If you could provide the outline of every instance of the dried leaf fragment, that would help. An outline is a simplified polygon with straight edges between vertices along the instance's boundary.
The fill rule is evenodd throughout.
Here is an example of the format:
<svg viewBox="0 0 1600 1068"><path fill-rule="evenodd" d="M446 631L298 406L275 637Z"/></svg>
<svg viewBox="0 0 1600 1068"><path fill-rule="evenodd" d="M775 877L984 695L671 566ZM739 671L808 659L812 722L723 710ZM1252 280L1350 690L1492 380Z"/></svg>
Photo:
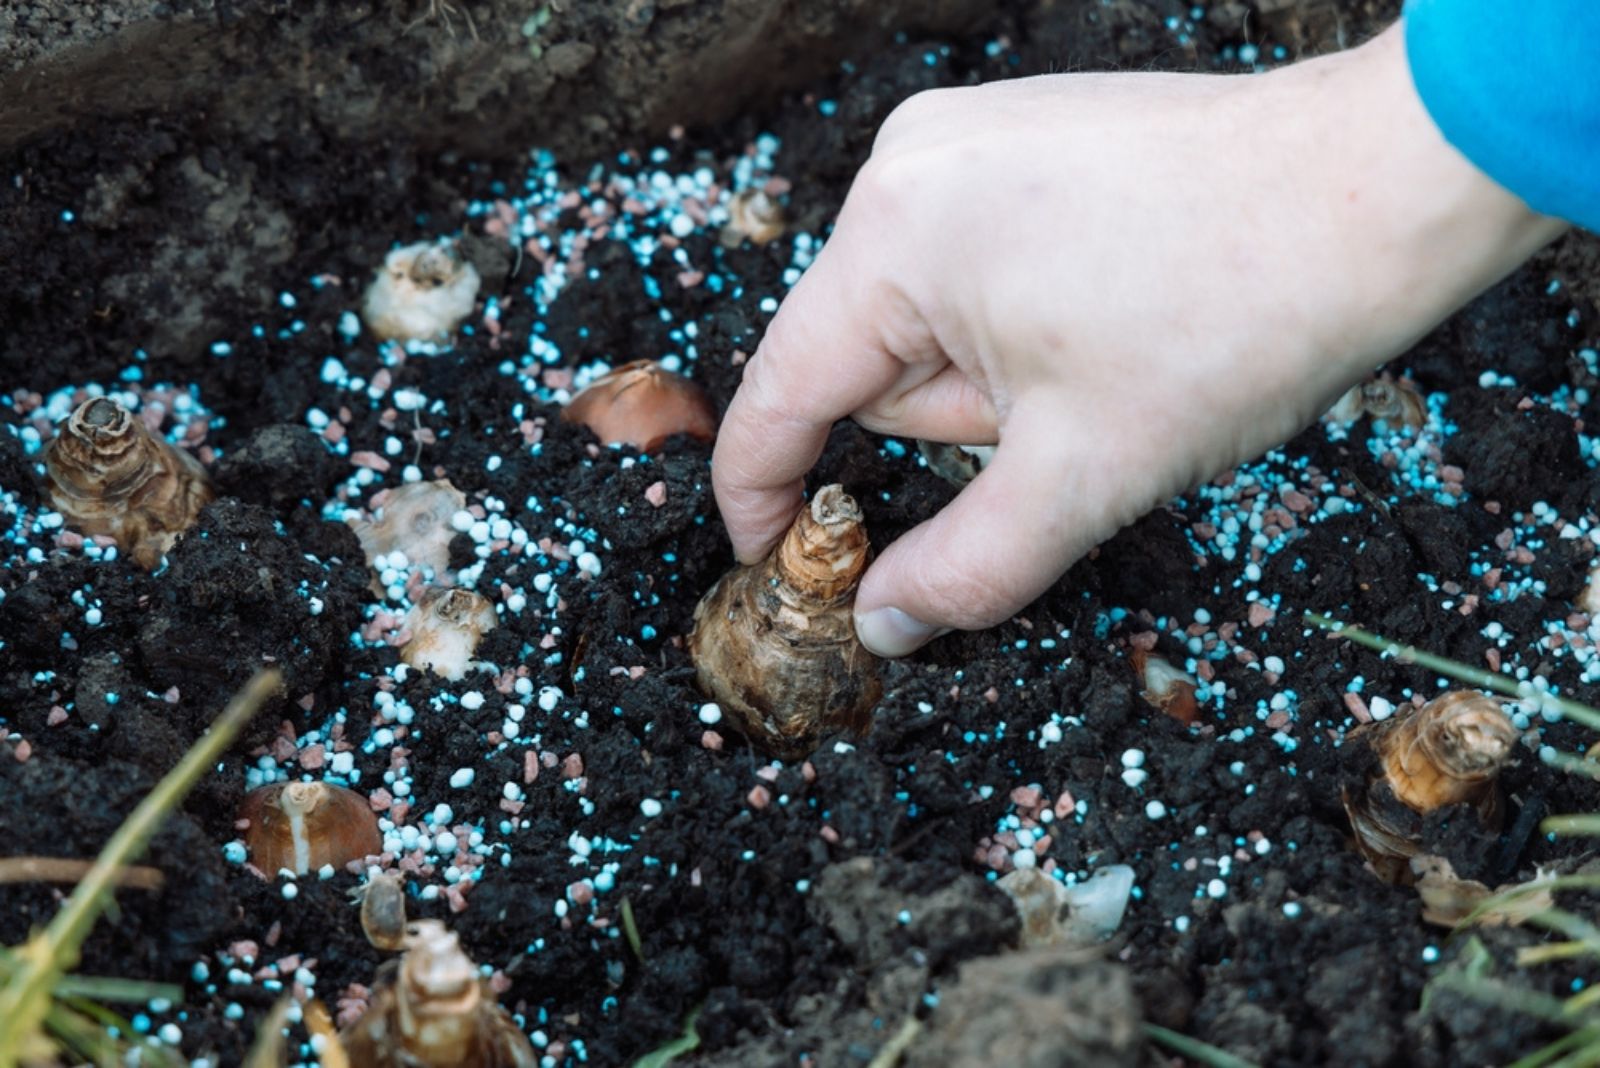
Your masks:
<svg viewBox="0 0 1600 1068"><path fill-rule="evenodd" d="M201 509L216 496L205 470L194 457L153 434L143 422L114 400L99 396L85 401L59 426L57 436L45 447L46 488L51 507L60 512L75 530L89 536L109 536L142 567L153 570L182 533L192 527Z"/></svg>
<svg viewBox="0 0 1600 1068"><path fill-rule="evenodd" d="M1497 831L1502 815L1502 798L1495 779L1514 753L1518 732L1497 700L1473 691L1449 691L1416 710L1405 708L1389 719L1355 728L1346 737L1349 758L1357 763L1358 780L1343 789L1344 806L1353 826L1357 846L1385 881L1402 882L1410 879L1409 860L1420 851L1421 816L1448 805L1471 804L1489 834Z"/></svg>
<svg viewBox="0 0 1600 1068"><path fill-rule="evenodd" d="M406 950L397 969L382 974L365 1013L339 1035L353 1068L533 1068L538 1062L531 1045L506 1012L489 994L475 964L460 947L458 937L437 920L419 920L409 926L405 939Z"/></svg>
<svg viewBox="0 0 1600 1068"><path fill-rule="evenodd" d="M852 611L855 588L871 552L857 503L837 484L822 488L801 511L781 544L762 563L729 571L698 604L688 646L700 687L758 747L784 759L809 753L822 731L830 729L864 730L882 689L878 660L856 640Z"/></svg>
<svg viewBox="0 0 1600 1068"><path fill-rule="evenodd" d="M1412 858L1409 865L1421 903L1423 920L1428 923L1449 928L1457 927L1470 918L1476 926L1519 926L1533 916L1554 907L1554 895L1545 885L1551 881L1552 875L1543 871L1527 883L1502 885L1491 891L1484 883L1459 878L1447 859L1431 854L1422 854ZM1473 916L1476 911L1493 897L1515 894L1508 899Z"/></svg>

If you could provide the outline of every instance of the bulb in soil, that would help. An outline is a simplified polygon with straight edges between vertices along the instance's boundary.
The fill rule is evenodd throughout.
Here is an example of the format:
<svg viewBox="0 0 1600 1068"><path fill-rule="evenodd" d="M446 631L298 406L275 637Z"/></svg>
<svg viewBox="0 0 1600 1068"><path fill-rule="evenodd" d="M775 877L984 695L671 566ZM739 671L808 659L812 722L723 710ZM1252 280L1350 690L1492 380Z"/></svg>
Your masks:
<svg viewBox="0 0 1600 1068"><path fill-rule="evenodd" d="M1062 944L1078 946L1094 945L1110 937L1121 924L1135 879L1134 869L1125 865L1112 865L1097 870L1089 879L1069 887L1036 868L1020 868L1006 874L996 882L1011 900L1022 922L1019 942L1023 949Z"/></svg>
<svg viewBox="0 0 1600 1068"><path fill-rule="evenodd" d="M270 878L285 869L301 876L330 864L336 869L382 852L382 839L377 819L366 799L351 790L325 783L294 782L264 786L246 795L238 815L249 823L244 838L252 864Z"/></svg>
<svg viewBox="0 0 1600 1068"><path fill-rule="evenodd" d="M1426 424L1426 403L1419 391L1409 380L1396 380L1388 374L1375 376L1347 390L1322 417L1323 421L1349 424L1363 417L1384 421L1391 428L1419 428Z"/></svg>
<svg viewBox="0 0 1600 1068"><path fill-rule="evenodd" d="M759 748L786 759L806 755L824 730L864 731L882 688L879 673L880 662L857 641L852 616L855 588L871 554L859 507L837 484L822 488L802 510L780 545L761 564L738 568L723 577L697 605L689 646L700 687Z"/></svg>
<svg viewBox="0 0 1600 1068"><path fill-rule="evenodd" d="M1498 833L1503 804L1496 778L1514 753L1519 733L1497 700L1472 691L1450 691L1415 710L1403 709L1390 719L1356 728L1347 735L1344 751L1356 771L1356 780L1343 788L1343 802L1355 833L1356 845L1386 882L1409 882L1409 860L1421 850L1422 815L1447 806L1472 805L1487 833Z"/></svg>
<svg viewBox="0 0 1600 1068"><path fill-rule="evenodd" d="M561 414L564 422L584 424L603 444L627 444L646 452L658 451L670 436L682 433L708 444L716 434L716 414L708 396L698 384L666 370L654 361L637 360L617 368L590 384L570 401Z"/></svg>
<svg viewBox="0 0 1600 1068"><path fill-rule="evenodd" d="M339 1035L352 1068L533 1068L538 1062L530 1043L503 1009L487 993L476 965L461 949L457 936L437 920L421 920L409 925L405 938L405 952L390 982L376 989L364 1014Z"/></svg>
<svg viewBox="0 0 1600 1068"><path fill-rule="evenodd" d="M961 486L971 482L991 461L996 450L996 446L955 445L919 440L917 444L929 470L954 485Z"/></svg>
<svg viewBox="0 0 1600 1068"><path fill-rule="evenodd" d="M374 516L364 519L352 518L348 520L361 544L369 566L374 572L373 591L382 597L383 588L378 577L378 559L400 551L408 564L429 568L435 576L442 576L448 571L450 542L455 535L451 522L453 516L465 508L466 497L446 479L408 483L387 492Z"/></svg>
<svg viewBox="0 0 1600 1068"><path fill-rule="evenodd" d="M1592 617L1600 617L1600 564L1596 564L1590 571L1586 584L1576 597L1575 606Z"/></svg>
<svg viewBox="0 0 1600 1068"><path fill-rule="evenodd" d="M1151 705L1187 726L1198 720L1199 710L1196 695L1197 681L1161 657L1143 649L1135 648L1129 657L1144 687L1142 697Z"/></svg>
<svg viewBox="0 0 1600 1068"><path fill-rule="evenodd" d="M205 470L193 456L156 436L123 406L107 398L94 398L81 403L58 428L57 436L45 447L43 458L46 468L46 489L51 507L61 513L71 527L88 536L109 536L142 567L154 569L181 534L193 526L200 510L216 496Z"/></svg>
<svg viewBox="0 0 1600 1068"><path fill-rule="evenodd" d="M769 243L782 235L786 227L786 220L783 208L777 200L761 189L747 189L733 196L729 204L729 220L722 229L719 236L722 246L730 248L737 247L746 239L759 246Z"/></svg>
<svg viewBox="0 0 1600 1068"><path fill-rule="evenodd" d="M359 902L361 927L370 944L381 950L392 952L403 949L408 925L403 877L398 872L390 871L373 876L363 885L352 890L350 896Z"/></svg>
<svg viewBox="0 0 1600 1068"><path fill-rule="evenodd" d="M467 672L482 636L497 625L497 617L493 606L487 598L467 590L430 587L423 591L405 619L404 628L411 636L400 651L403 662L421 670L429 670L448 680L460 680Z"/></svg>
<svg viewBox="0 0 1600 1068"><path fill-rule="evenodd" d="M453 240L412 244L389 252L364 297L362 317L377 340L433 340L450 334L471 314L481 282L477 270L463 258Z"/></svg>

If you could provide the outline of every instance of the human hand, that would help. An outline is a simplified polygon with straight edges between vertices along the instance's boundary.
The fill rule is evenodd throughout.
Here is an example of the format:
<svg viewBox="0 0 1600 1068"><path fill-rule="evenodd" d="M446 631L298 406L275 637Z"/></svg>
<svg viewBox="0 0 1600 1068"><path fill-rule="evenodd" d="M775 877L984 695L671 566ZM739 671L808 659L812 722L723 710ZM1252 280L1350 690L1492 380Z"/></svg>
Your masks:
<svg viewBox="0 0 1600 1068"><path fill-rule="evenodd" d="M1254 77L1149 74L1059 75L917 94L890 115L845 202L833 236L775 316L725 417L713 459L714 488L738 558L759 560L788 527L831 424L847 415L877 433L999 447L989 467L941 512L888 547L865 574L855 602L859 638L879 655L902 656L948 628L978 629L1004 620L1042 592L1078 557L1138 516L1196 483L1289 438L1362 375L1399 352L1562 230L1483 176L1442 140L1412 88L1398 25L1363 47Z"/></svg>

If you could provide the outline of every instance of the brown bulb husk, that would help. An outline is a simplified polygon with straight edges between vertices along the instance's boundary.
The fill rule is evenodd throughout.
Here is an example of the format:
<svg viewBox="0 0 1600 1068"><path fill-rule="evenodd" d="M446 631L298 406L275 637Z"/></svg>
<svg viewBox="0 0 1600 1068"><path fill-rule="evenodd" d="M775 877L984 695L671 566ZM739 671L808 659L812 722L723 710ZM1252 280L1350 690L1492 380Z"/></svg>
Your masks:
<svg viewBox="0 0 1600 1068"><path fill-rule="evenodd" d="M158 437L122 405L107 398L93 398L80 404L58 428L57 436L45 447L46 489L51 507L62 514L70 527L87 536L109 536L142 567L153 570L182 533L192 527L201 509L216 497L205 470L193 456Z"/></svg>
<svg viewBox="0 0 1600 1068"><path fill-rule="evenodd" d="M301 876L330 864L336 869L382 852L383 841L376 817L366 799L351 790L321 782L293 782L264 786L245 795L238 817L250 823L243 836L253 865L270 879L285 869Z"/></svg>
<svg viewBox="0 0 1600 1068"><path fill-rule="evenodd" d="M604 444L628 444L644 452L657 452L671 435L684 434L709 444L714 439L717 425L715 411L706 392L693 381L666 370L653 360L637 360L612 370L578 393L562 411L562 421L584 425Z"/></svg>
<svg viewBox="0 0 1600 1068"><path fill-rule="evenodd" d="M406 951L397 968L383 973L364 1014L339 1035L351 1068L534 1068L538 1061L530 1042L488 992L475 964L462 950L456 937L440 921L422 920L411 924L406 933Z"/></svg>
<svg viewBox="0 0 1600 1068"><path fill-rule="evenodd" d="M411 636L401 650L401 658L407 664L420 670L428 670L448 680L459 680L464 676L483 635L494 628L498 622L493 604L481 595L468 590L430 587L422 591L402 626Z"/></svg>
<svg viewBox="0 0 1600 1068"><path fill-rule="evenodd" d="M759 748L788 760L810 753L822 731L840 728L862 733L869 724L871 711L882 692L878 660L857 641L852 615L854 591L871 553L859 506L836 484L821 489L800 513L781 544L762 563L728 572L697 605L689 646L700 687Z"/></svg>
<svg viewBox="0 0 1600 1068"><path fill-rule="evenodd" d="M1196 696L1197 684L1195 680L1163 658L1140 648L1134 648L1130 654L1130 660L1144 687L1141 695L1146 702L1186 726L1192 725L1199 718L1199 708Z"/></svg>
<svg viewBox="0 0 1600 1068"><path fill-rule="evenodd" d="M1358 848L1386 882L1409 883L1413 877L1408 862L1421 851L1423 815L1444 807L1463 804L1473 806L1487 834L1497 834L1503 815L1503 801L1496 777L1514 752L1519 734L1498 701L1474 691L1450 691L1414 711L1404 707L1390 719L1356 728L1345 737L1350 759L1357 761L1358 781L1345 786L1342 795Z"/></svg>

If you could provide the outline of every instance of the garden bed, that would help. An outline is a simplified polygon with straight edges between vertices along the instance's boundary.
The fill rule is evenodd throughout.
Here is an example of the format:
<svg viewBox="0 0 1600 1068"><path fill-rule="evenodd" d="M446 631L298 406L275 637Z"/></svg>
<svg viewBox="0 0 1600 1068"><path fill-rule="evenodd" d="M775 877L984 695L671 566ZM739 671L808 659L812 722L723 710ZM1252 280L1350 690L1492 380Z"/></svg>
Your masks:
<svg viewBox="0 0 1600 1068"><path fill-rule="evenodd" d="M37 134L5 166L6 417L0 476L9 504L0 614L0 800L7 855L89 856L261 663L277 663L290 690L198 788L149 853L169 879L162 892L128 890L85 948L84 972L182 982L184 1002L136 1009L139 1026L214 1064L236 1064L282 989L349 1004L380 963L346 897L357 876L265 881L243 866L233 817L247 788L304 775L348 784L374 798L418 914L448 921L552 1064L624 1065L696 1023L702 1064L867 1064L913 1015L924 1022L906 1064L1161 1064L1138 1021L1173 1028L1264 1065L1506 1063L1556 1035L1535 1020L1452 993L1421 999L1465 942L1421 921L1415 891L1384 885L1347 844L1340 737L1363 717L1444 688L1441 679L1308 628L1307 609L1593 701L1600 691L1588 623L1572 609L1600 538L1597 241L1566 237L1396 361L1430 397L1421 434L1322 426L1141 520L1081 562L1022 615L988 632L947 637L885 671L886 693L865 738L828 737L808 762L772 765L704 707L682 646L698 598L733 561L710 494L709 446L678 437L656 457L605 447L559 417L559 403L602 367L649 357L690 373L724 409L776 303L811 259L885 113L916 90L1081 66L1241 71L1359 39L1393 15L1390 4L1143 4L1087 2L1009 5L971 37L898 37L800 92L727 121L582 152L472 158L307 132L213 142L189 120L152 112ZM36 455L55 423L92 390L111 392L207 460L223 494L154 575L63 531L40 502ZM451 545L451 569L501 608L478 656L493 667L456 683L396 668L401 598L377 599L348 518L413 469L467 493L473 516ZM1583 843L1537 833L1540 814L1593 811L1594 783L1546 766L1537 747L1582 753L1588 732L1520 712L1533 738L1504 777L1512 813L1496 839L1462 818L1429 821L1427 847L1491 886L1582 861ZM467 334L439 352L378 346L355 320L361 292L389 245L459 232L485 283ZM1119 862L1136 870L1136 897L1102 960L1014 955L1017 922L993 880L1021 858L1072 880ZM920 464L915 445L840 425L812 477L855 494L880 547L931 514L955 492ZM722 248L710 207L755 184L786 193L792 229L772 245ZM1189 729L1143 702L1128 652L1150 647L1201 678L1201 718ZM0 943L17 944L59 906L55 887L0 886ZM196 310L183 293L243 259L272 289ZM1583 982L1575 965L1543 965L1517 981L1556 994ZM1497 928L1480 934L1502 973L1532 933Z"/></svg>

